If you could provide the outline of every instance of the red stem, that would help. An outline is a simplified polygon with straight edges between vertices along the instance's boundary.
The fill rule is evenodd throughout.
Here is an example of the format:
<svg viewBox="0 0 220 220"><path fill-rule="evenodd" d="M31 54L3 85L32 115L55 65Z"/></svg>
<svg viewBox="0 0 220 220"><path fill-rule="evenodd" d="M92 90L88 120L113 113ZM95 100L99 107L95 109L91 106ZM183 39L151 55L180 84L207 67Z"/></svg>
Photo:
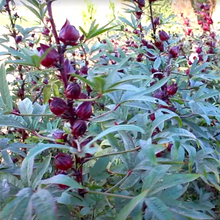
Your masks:
<svg viewBox="0 0 220 220"><path fill-rule="evenodd" d="M53 35L55 39L57 45L57 49L59 54L60 68L59 68L63 82L65 88L66 88L68 84L67 75L65 70L64 59L64 51L61 46L60 43L60 42L56 29L55 23L53 18L52 9L52 2L51 0L47 0L45 1L49 4L47 4L47 8L50 19L50 21L52 29Z"/></svg>

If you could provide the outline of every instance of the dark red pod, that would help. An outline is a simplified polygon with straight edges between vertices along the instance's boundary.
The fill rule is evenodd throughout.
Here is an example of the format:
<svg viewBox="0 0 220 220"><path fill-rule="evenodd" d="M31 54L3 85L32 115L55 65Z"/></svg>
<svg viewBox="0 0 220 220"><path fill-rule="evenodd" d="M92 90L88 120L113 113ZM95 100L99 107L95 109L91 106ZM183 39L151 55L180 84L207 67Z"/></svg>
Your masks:
<svg viewBox="0 0 220 220"><path fill-rule="evenodd" d="M202 51L202 47L198 47L196 50L196 51L199 55Z"/></svg>
<svg viewBox="0 0 220 220"><path fill-rule="evenodd" d="M22 43L22 36L18 35L19 36L16 36L15 40L18 45L21 41Z"/></svg>
<svg viewBox="0 0 220 220"><path fill-rule="evenodd" d="M164 91L163 91L159 89L158 89L154 95L152 95L156 98L163 100L165 99L165 95Z"/></svg>
<svg viewBox="0 0 220 220"><path fill-rule="evenodd" d="M166 32L162 30L163 31L159 31L159 37L161 41L167 41L170 37Z"/></svg>
<svg viewBox="0 0 220 220"><path fill-rule="evenodd" d="M172 84L167 86L167 90L166 90L169 95L175 95L178 89L178 87L176 83L174 83Z"/></svg>
<svg viewBox="0 0 220 220"><path fill-rule="evenodd" d="M58 116L62 114L68 110L68 107L66 103L63 99L55 97L49 100L49 107L51 111L52 112L56 115L58 115Z"/></svg>
<svg viewBox="0 0 220 220"><path fill-rule="evenodd" d="M64 43L67 45L69 45L73 46L77 45L76 42L80 37L78 30L73 26L69 24L71 23L67 20L66 20L65 24L63 26L60 31L59 35L59 39Z"/></svg>
<svg viewBox="0 0 220 220"><path fill-rule="evenodd" d="M169 55L173 58L176 58L179 54L179 47L178 46L174 46L172 47L171 47L169 51Z"/></svg>
<svg viewBox="0 0 220 220"><path fill-rule="evenodd" d="M53 132L53 136L55 139L64 140L62 141L66 140L67 136L68 135L64 133L66 132L62 130L56 130Z"/></svg>
<svg viewBox="0 0 220 220"><path fill-rule="evenodd" d="M72 167L73 161L70 155L64 153L60 153L56 155L55 158L55 162L54 160L56 168L62 170L67 170Z"/></svg>
<svg viewBox="0 0 220 220"><path fill-rule="evenodd" d="M46 67L49 67L55 65L56 63L59 59L59 55L57 51L55 49L51 49L49 52L44 58L41 62L42 65ZM46 45L42 44L40 44L40 47L38 49L39 55L42 56L50 47Z"/></svg>
<svg viewBox="0 0 220 220"><path fill-rule="evenodd" d="M65 94L67 98L72 100L75 99L76 99L80 96L81 92L81 88L79 84L75 82L74 82L70 84L69 84L65 90Z"/></svg>
<svg viewBox="0 0 220 220"><path fill-rule="evenodd" d="M71 128L72 130L72 134L76 137L82 136L86 131L87 130L87 126L85 121L84 120L78 119L79 120L75 120L72 125Z"/></svg>
<svg viewBox="0 0 220 220"><path fill-rule="evenodd" d="M162 52L164 52L164 43L160 41L156 41L155 44L156 47Z"/></svg>
<svg viewBox="0 0 220 220"><path fill-rule="evenodd" d="M88 73L88 67L86 66L82 66L80 70L80 74L84 74L87 75Z"/></svg>
<svg viewBox="0 0 220 220"><path fill-rule="evenodd" d="M139 7L145 7L145 0L138 0L137 2Z"/></svg>
<svg viewBox="0 0 220 220"><path fill-rule="evenodd" d="M92 114L92 103L90 102L82 102L84 103L80 104L76 110L76 115L81 119L82 119L86 120L90 118Z"/></svg>

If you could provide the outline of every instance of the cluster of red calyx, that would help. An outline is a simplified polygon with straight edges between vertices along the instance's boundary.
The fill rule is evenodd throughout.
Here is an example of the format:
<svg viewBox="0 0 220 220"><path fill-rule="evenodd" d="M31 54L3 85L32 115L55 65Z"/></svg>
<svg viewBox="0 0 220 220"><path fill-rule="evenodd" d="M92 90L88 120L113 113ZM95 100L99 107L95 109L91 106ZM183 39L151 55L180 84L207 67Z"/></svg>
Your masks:
<svg viewBox="0 0 220 220"><path fill-rule="evenodd" d="M181 12L181 16L183 19L185 27L184 26L185 35L190 36L191 36L193 32L192 33L193 30L191 26L190 25L190 21L188 17L184 17L184 14L182 13Z"/></svg>
<svg viewBox="0 0 220 220"><path fill-rule="evenodd" d="M201 3L199 6L199 11L197 11L198 17L198 24L202 26L203 31L208 31L208 32L210 31L210 27L213 23L213 21L210 15L210 5L206 3Z"/></svg>

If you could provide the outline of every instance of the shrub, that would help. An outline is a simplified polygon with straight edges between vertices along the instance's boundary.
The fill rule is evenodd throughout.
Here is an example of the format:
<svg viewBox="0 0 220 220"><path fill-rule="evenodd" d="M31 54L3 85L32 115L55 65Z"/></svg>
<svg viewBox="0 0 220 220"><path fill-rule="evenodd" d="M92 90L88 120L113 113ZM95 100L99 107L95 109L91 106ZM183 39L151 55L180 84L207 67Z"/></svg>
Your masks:
<svg viewBox="0 0 220 220"><path fill-rule="evenodd" d="M36 26L25 29L15 23L19 17L14 14L13 0L5 0L1 6L1 13L8 14L11 23L7 26L9 33L1 35L1 46L7 50L0 54L6 56L5 61L1 66L0 96L1 156L0 176L1 208L0 219L120 219L156 219L160 220L183 219L217 219L219 215L219 144L220 131L219 126L220 115L219 104L219 41L212 29L210 22L206 23L208 28L203 28L203 32L198 36L193 33L182 35L177 34L171 35L164 31L163 20L154 16L152 8L157 1L130 1L125 5L130 14L130 20L124 17L113 20L101 28L93 21L87 33L81 26L79 30L67 21L58 33L53 19L52 2L48 0L44 3L28 0L27 8L35 14L42 25L40 29ZM148 12L152 23L148 26L142 25L142 20ZM7 83L6 76L12 76L15 80ZM8 46L11 39L15 40Z"/></svg>

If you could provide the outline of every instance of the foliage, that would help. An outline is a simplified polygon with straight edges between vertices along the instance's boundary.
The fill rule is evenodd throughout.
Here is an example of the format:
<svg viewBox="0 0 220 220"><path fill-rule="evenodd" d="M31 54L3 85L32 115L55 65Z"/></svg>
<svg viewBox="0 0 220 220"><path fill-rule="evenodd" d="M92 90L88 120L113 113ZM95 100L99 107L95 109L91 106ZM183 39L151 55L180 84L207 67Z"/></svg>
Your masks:
<svg viewBox="0 0 220 220"><path fill-rule="evenodd" d="M0 147L0 219L38 219L42 220L55 219L116 219L177 220L196 219L219 219L219 171L220 159L219 140L220 136L219 83L219 38L212 30L208 9L202 19L202 25L207 24L200 36L190 32L170 35L164 31L164 25L170 22L169 18L154 16L153 10L158 1L126 1L125 7L130 16L118 16L101 28L94 19L87 30L83 27L79 28L80 32L67 20L61 30L57 31L52 12L52 0L44 3L34 0L28 0L26 7L38 18L38 26L27 28L17 25L18 14L14 13L13 0L5 0L1 4L1 13L9 16L8 32L1 35L0 44L6 51L0 53L6 59L0 69L0 124L1 128ZM143 25L146 14L150 15L151 23ZM7 82L7 76L15 77L12 82ZM191 28L187 22L186 28Z"/></svg>

